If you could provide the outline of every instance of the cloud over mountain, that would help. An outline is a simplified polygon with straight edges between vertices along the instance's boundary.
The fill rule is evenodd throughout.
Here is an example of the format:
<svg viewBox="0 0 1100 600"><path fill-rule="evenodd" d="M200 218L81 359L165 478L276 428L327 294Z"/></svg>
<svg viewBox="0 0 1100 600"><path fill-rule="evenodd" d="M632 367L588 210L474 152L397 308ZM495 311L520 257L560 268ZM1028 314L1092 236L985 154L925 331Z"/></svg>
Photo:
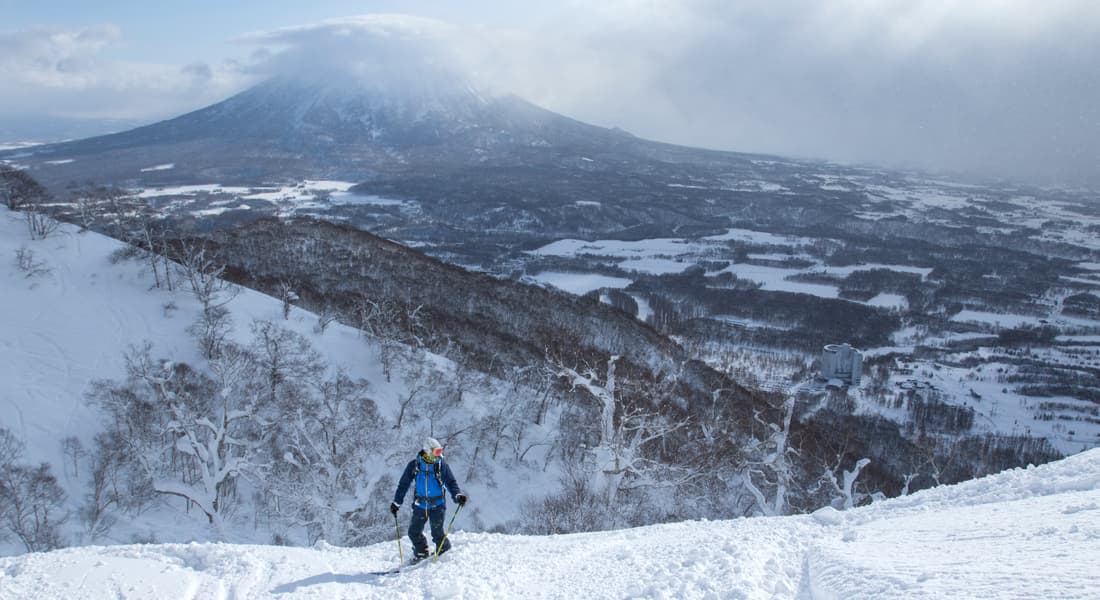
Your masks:
<svg viewBox="0 0 1100 600"><path fill-rule="evenodd" d="M1094 71L1100 62L1100 5L1088 0L1055 0L1038 5L1021 0L829 2L806 0L779 3L706 0L611 0L594 5L574 1L521 14L479 5L461 11L409 4L408 10L425 16L386 14L315 20L289 27L269 28L270 20L233 40L252 53L247 59L217 63L208 58L171 64L110 59L131 33L112 25L28 30L0 34L0 115L46 106L54 114L167 118L226 97L267 76L293 74L315 79L351 77L389 87L472 79L482 86L513 93L551 109L598 125L621 127L643 137L715 148L1028 177L1045 182L1097 183L1096 166L1100 161L1100 94Z"/></svg>
<svg viewBox="0 0 1100 600"><path fill-rule="evenodd" d="M388 83L415 86L429 80L460 77L469 67L464 65L454 49L461 41L458 28L436 20L406 15L364 15L323 21L319 23L246 34L239 38L238 42L263 48L264 59L251 67L251 71L264 78L279 76L302 80L319 80L329 84L349 78L362 82Z"/></svg>
<svg viewBox="0 0 1100 600"><path fill-rule="evenodd" d="M1082 0L1060 0L1040 5L1010 0L931 2L725 2L716 0L656 1L619 0L600 4L580 20L578 2L556 22L525 36L513 36L491 65L516 93L557 111L606 126L619 126L646 137L718 148L902 164L1080 182L1094 177L1100 154L1100 90L1094 73L1100 61L1100 5Z"/></svg>

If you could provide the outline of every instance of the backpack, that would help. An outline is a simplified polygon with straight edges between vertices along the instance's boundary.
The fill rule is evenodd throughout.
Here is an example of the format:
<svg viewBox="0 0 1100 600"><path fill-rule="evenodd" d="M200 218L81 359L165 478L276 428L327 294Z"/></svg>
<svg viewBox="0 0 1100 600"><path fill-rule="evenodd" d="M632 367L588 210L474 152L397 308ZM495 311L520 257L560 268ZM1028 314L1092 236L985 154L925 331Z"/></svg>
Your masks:
<svg viewBox="0 0 1100 600"><path fill-rule="evenodd" d="M425 504L429 507L433 508L443 503L445 499L444 485L441 474L442 458L438 459L434 464L428 464L417 456L413 477L413 487L414 505ZM435 478L429 478L427 473L432 473Z"/></svg>

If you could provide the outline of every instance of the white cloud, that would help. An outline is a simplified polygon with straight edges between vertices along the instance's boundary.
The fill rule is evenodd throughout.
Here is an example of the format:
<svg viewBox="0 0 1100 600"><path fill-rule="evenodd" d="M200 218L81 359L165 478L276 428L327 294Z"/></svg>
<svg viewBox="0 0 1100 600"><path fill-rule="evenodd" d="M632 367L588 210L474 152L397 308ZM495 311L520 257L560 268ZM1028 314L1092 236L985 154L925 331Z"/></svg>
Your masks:
<svg viewBox="0 0 1100 600"><path fill-rule="evenodd" d="M521 95L578 118L622 127L645 137L711 147L1049 178L1100 178L1100 16L1100 3L1084 0L1055 0L1039 3L1017 0L794 0L779 2L756 0L606 0L599 3L575 3L545 28L507 39L489 69Z"/></svg>
<svg viewBox="0 0 1100 600"><path fill-rule="evenodd" d="M436 84L443 80L465 77L471 68L459 50L466 38L458 28L441 21L406 15L365 15L323 21L319 23L243 35L237 41L258 47L263 60L253 65L252 72L264 77L284 76L332 81L345 81L350 78L358 84L392 89L396 86L411 87Z"/></svg>
<svg viewBox="0 0 1100 600"><path fill-rule="evenodd" d="M0 33L0 72L6 85L27 85L50 88L79 88L87 85L97 66L95 58L97 53L120 37L119 29L109 24L80 30L60 30L40 29L7 33Z"/></svg>
<svg viewBox="0 0 1100 600"><path fill-rule="evenodd" d="M60 117L149 119L169 116L221 98L244 85L245 77L233 64L215 66L199 63L184 66L110 59L107 52L115 45L124 42L123 32L116 26L108 24L76 29L40 28L11 32L0 32L0 114L42 113L44 106L49 114Z"/></svg>

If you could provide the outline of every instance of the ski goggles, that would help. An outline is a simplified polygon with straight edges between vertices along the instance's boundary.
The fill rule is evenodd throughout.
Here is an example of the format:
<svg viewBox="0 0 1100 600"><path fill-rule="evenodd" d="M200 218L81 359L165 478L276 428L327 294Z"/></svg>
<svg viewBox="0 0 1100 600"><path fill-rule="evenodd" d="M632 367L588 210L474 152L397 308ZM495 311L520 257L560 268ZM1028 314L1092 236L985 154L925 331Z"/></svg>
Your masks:
<svg viewBox="0 0 1100 600"><path fill-rule="evenodd" d="M439 447L431 449L431 453L434 457L439 458L443 456L443 449L442 447Z"/></svg>

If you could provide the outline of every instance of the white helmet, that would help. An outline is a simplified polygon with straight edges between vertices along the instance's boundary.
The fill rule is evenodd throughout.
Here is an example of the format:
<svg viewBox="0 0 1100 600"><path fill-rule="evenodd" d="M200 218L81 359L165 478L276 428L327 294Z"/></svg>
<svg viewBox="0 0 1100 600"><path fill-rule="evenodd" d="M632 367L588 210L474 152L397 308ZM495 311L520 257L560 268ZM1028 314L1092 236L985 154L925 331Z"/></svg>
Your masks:
<svg viewBox="0 0 1100 600"><path fill-rule="evenodd" d="M439 441L429 436L425 441L422 450L426 455L438 458L443 456L443 446Z"/></svg>

